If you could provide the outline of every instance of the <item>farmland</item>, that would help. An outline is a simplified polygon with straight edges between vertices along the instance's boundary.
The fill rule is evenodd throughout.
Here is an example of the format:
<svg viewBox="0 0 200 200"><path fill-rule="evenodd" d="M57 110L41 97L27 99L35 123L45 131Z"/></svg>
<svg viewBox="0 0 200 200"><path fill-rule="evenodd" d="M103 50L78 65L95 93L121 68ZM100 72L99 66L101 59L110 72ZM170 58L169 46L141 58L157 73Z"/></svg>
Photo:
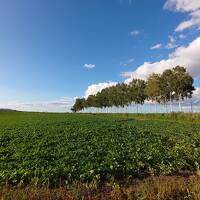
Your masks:
<svg viewBox="0 0 200 200"><path fill-rule="evenodd" d="M2 112L0 115L0 182L1 186L8 185L25 185L32 184L45 185L56 188L62 185L69 185L75 182L86 183L95 182L99 184L115 182L120 182L137 179L142 179L154 176L166 176L187 174L191 175L196 173L200 159L200 115L196 114L153 114L149 115L125 114L64 114L42 113L28 113L18 112L10 113Z"/></svg>

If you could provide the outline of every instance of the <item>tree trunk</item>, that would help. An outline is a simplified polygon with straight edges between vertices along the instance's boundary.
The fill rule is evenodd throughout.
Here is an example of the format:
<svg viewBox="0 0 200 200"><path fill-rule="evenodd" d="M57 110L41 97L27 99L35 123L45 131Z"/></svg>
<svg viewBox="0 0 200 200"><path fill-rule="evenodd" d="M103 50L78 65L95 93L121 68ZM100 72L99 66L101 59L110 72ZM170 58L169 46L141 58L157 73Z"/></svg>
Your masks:
<svg viewBox="0 0 200 200"><path fill-rule="evenodd" d="M172 105L172 95L170 91L170 112L172 113L173 112Z"/></svg>
<svg viewBox="0 0 200 200"><path fill-rule="evenodd" d="M165 96L165 107L166 113L168 113L167 106L167 101Z"/></svg>
<svg viewBox="0 0 200 200"><path fill-rule="evenodd" d="M182 112L181 103L181 95L179 95L179 112Z"/></svg>

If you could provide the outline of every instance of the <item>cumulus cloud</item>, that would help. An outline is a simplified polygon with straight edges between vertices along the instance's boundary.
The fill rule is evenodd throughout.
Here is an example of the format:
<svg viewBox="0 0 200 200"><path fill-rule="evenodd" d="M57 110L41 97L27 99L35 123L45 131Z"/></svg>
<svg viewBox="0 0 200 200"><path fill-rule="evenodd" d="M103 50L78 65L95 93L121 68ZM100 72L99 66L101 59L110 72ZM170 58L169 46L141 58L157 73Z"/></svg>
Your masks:
<svg viewBox="0 0 200 200"><path fill-rule="evenodd" d="M186 68L189 73L194 77L196 77L200 76L200 58L199 54L200 50L200 37L198 37L187 46L182 46L176 49L173 53L168 56L168 59L164 59L154 63L146 62L142 65L138 67L135 71L131 72L123 72L121 75L125 77L130 77L124 82L128 82L130 81L134 78L139 78L146 79L150 74L155 73L161 73L166 69L172 68L178 65L180 65Z"/></svg>
<svg viewBox="0 0 200 200"><path fill-rule="evenodd" d="M127 60L128 61L122 62L119 64L122 66L128 66L132 64L135 60L134 58L131 58Z"/></svg>
<svg viewBox="0 0 200 200"><path fill-rule="evenodd" d="M164 6L165 9L167 9L179 12L183 12L188 13L190 18L189 19L182 22L177 26L175 30L176 32L180 32L193 27L197 27L200 26L200 1L198 0L167 0Z"/></svg>
<svg viewBox="0 0 200 200"><path fill-rule="evenodd" d="M140 32L139 30L135 30L131 31L130 35L131 33L131 36L137 36L141 33Z"/></svg>
<svg viewBox="0 0 200 200"><path fill-rule="evenodd" d="M103 89L109 87L114 86L118 83L116 82L102 82L104 83L93 84L89 86L88 87L85 93L85 95L86 99L89 95L93 95L97 94L97 93L102 91Z"/></svg>
<svg viewBox="0 0 200 200"><path fill-rule="evenodd" d="M64 97L54 101L42 101L34 102L36 101L26 102L13 101L3 102L1 100L0 104L0 108L7 108L16 110L21 111L27 111L50 112L68 112L73 105L75 101L75 98L68 97Z"/></svg>
<svg viewBox="0 0 200 200"><path fill-rule="evenodd" d="M163 46L162 45L160 42L159 44L157 44L153 46L150 48L152 50L159 49Z"/></svg>
<svg viewBox="0 0 200 200"><path fill-rule="evenodd" d="M83 67L88 69L92 69L96 67L96 65L94 64L84 64L84 66Z"/></svg>

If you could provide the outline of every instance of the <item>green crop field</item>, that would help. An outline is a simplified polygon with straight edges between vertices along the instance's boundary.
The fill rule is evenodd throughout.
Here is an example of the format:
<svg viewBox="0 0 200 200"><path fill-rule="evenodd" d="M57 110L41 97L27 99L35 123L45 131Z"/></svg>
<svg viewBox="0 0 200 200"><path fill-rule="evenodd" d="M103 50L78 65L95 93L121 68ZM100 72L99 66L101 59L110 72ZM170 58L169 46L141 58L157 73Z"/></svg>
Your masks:
<svg viewBox="0 0 200 200"><path fill-rule="evenodd" d="M162 115L147 115L105 114L61 114L39 113L27 113L15 112L13 113L0 113L0 181L1 185L6 183L15 184L21 183L26 184L30 183L37 178L37 183L55 185L61 182L65 184L75 181L87 182L94 181L107 181L120 180L128 178L141 178L154 175L168 175L177 174L187 171L194 172L200 162L200 126L199 115L186 115L182 114Z"/></svg>

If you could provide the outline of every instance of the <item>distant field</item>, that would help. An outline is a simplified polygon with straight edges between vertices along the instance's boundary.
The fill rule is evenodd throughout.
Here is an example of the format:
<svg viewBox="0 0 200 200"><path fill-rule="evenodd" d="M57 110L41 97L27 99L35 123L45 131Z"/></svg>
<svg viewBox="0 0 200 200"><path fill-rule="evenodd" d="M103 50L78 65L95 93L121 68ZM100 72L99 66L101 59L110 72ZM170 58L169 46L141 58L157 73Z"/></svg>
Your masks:
<svg viewBox="0 0 200 200"><path fill-rule="evenodd" d="M185 171L195 172L197 165L200 161L200 115L179 114L163 115L159 114L157 115L95 114L59 114L37 113L20 113L0 113L0 180L1 184L9 183L12 184L22 183L27 184L36 179L38 183L56 185L61 183L68 183L74 181L90 182L94 180L102 182L130 178L141 178L154 175L168 175L181 173Z"/></svg>

